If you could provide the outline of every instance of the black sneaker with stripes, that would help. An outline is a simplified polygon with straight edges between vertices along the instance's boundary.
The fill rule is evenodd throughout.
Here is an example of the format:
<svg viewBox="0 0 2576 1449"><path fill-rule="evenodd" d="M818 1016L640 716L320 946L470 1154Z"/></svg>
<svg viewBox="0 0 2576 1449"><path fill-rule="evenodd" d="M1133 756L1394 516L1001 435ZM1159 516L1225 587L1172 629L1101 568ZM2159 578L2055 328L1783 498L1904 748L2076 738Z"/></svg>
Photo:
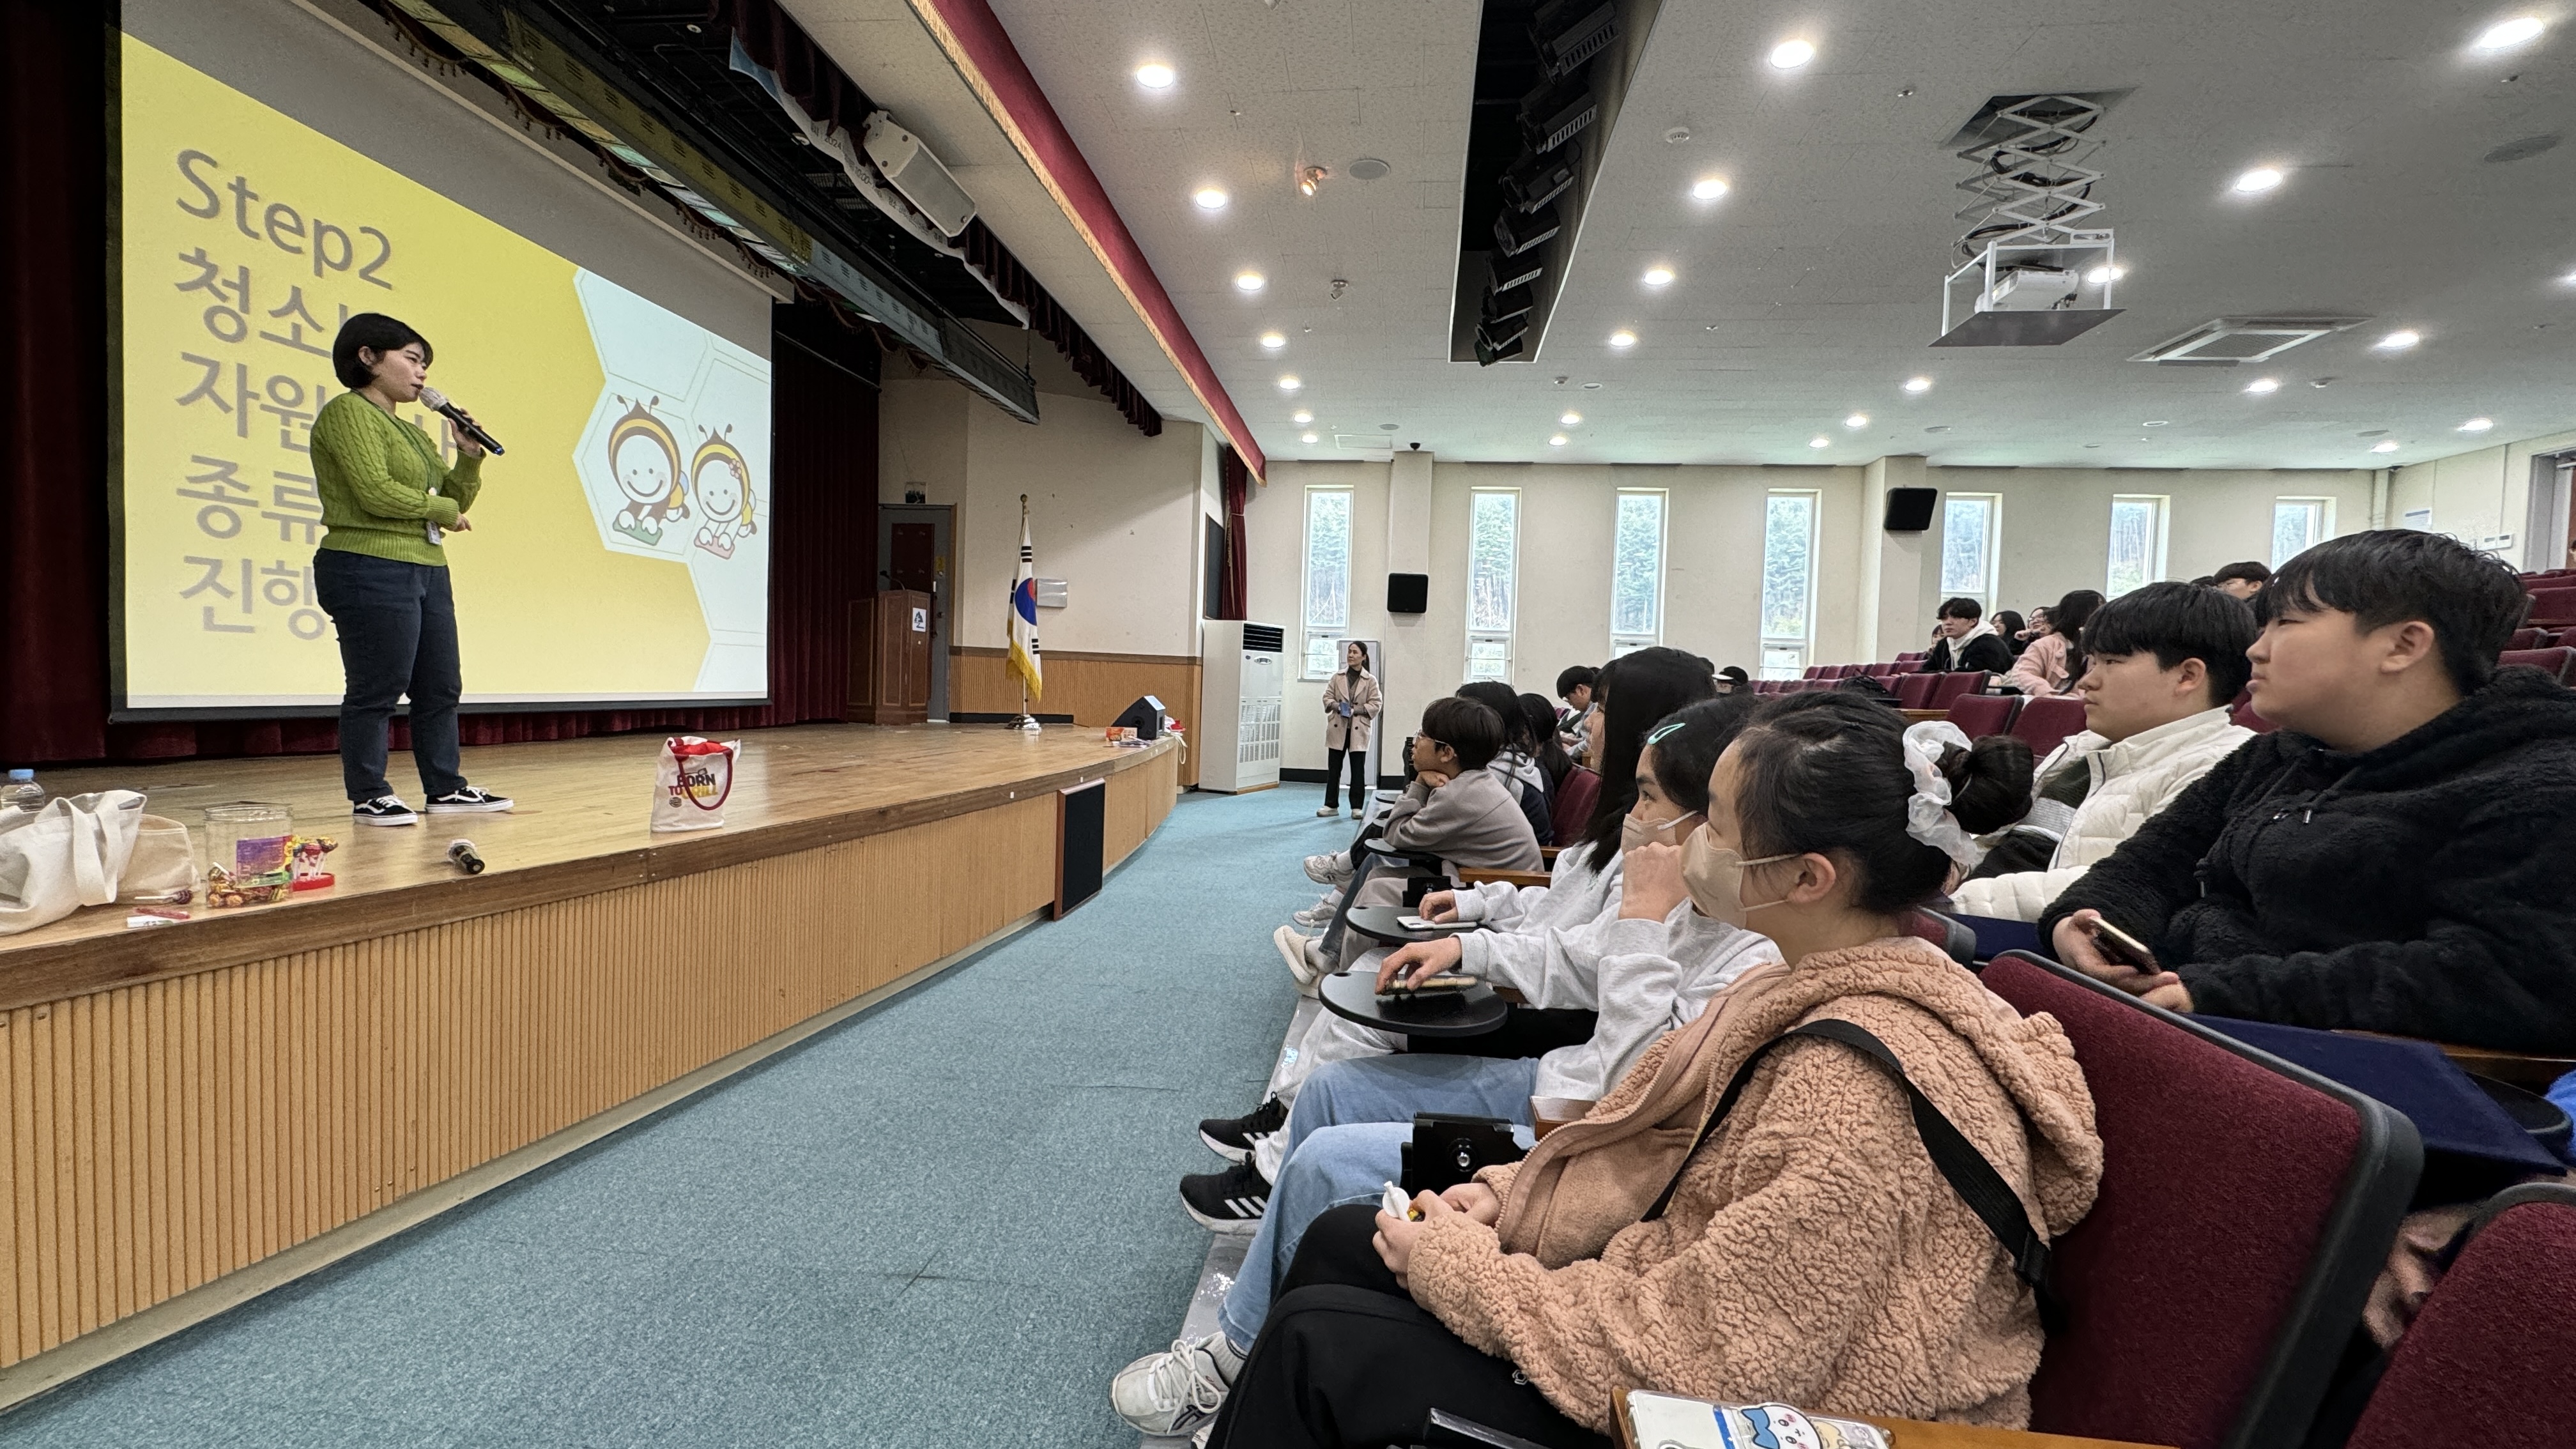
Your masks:
<svg viewBox="0 0 2576 1449"><path fill-rule="evenodd" d="M1283 1130L1290 1108L1274 1093L1250 1115L1232 1119L1203 1119L1198 1127L1203 1142L1212 1151L1231 1162L1242 1163L1251 1160L1255 1147L1254 1138Z"/></svg>
<svg viewBox="0 0 2576 1449"><path fill-rule="evenodd" d="M1247 1236L1255 1233L1265 1212L1272 1187L1248 1161L1217 1173L1184 1176L1179 1190L1186 1210L1202 1225L1218 1233Z"/></svg>

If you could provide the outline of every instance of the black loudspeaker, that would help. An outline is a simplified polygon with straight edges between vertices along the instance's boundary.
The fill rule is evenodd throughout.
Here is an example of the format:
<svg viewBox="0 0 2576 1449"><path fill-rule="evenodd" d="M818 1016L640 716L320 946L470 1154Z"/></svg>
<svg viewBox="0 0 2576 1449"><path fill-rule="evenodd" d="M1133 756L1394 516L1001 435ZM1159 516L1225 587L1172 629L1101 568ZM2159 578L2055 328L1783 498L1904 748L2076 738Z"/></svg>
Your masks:
<svg viewBox="0 0 2576 1449"><path fill-rule="evenodd" d="M1887 490L1883 529L1889 532L1924 532L1930 528L1938 498L1938 489L1903 487Z"/></svg>
<svg viewBox="0 0 2576 1449"><path fill-rule="evenodd" d="M1160 737L1164 712L1163 704L1155 696L1144 696L1126 708L1112 723L1112 727L1133 728L1139 740L1153 740Z"/></svg>
<svg viewBox="0 0 2576 1449"><path fill-rule="evenodd" d="M1387 585L1387 609L1389 613L1419 615L1427 612L1429 575L1416 573L1389 573Z"/></svg>

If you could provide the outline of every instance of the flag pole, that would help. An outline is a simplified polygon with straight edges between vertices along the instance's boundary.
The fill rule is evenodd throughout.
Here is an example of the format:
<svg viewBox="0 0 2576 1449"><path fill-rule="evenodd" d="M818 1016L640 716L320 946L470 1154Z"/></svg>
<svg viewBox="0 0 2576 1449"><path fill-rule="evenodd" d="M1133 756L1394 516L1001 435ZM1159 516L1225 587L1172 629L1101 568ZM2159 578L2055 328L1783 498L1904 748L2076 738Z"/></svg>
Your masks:
<svg viewBox="0 0 2576 1449"><path fill-rule="evenodd" d="M1028 689L1026 675L1014 670L1018 682L1020 699L1020 710L1010 728L1031 733L1039 732L1040 725L1029 710ZM1020 498L1024 538L1023 556L1025 560L1027 552L1025 545L1028 535L1028 495L1022 494Z"/></svg>

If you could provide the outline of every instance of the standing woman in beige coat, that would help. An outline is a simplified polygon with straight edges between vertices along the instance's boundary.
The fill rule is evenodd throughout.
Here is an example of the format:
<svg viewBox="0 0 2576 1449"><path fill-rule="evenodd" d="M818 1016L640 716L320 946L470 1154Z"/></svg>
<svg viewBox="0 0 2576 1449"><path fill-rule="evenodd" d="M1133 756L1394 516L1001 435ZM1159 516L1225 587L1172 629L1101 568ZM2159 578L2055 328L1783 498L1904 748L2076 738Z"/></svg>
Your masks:
<svg viewBox="0 0 2576 1449"><path fill-rule="evenodd" d="M1379 683L1368 669L1365 646L1355 642L1345 645L1345 670L1328 679L1323 695L1328 766L1325 784L1326 799L1317 816L1331 817L1338 812L1340 780L1347 757L1350 783L1352 819L1363 817L1371 784L1366 780L1367 752L1373 723L1383 707Z"/></svg>
<svg viewBox="0 0 2576 1449"><path fill-rule="evenodd" d="M1622 910L1662 912L1688 898L1702 914L1769 934L1786 962L1746 973L1693 1023L1663 1037L1591 1113L1543 1138L1527 1158L1410 1205L1420 1221L1344 1206L1314 1220L1253 1348L1234 1374L1210 1442L1225 1449L1414 1443L1435 1406L1547 1446L1604 1445L1614 1394L1649 1387L1736 1403L1783 1401L1812 1410L2024 1427L2043 1338L2035 1297L2001 1244L1929 1157L1898 1082L1851 1044L1800 1037L1753 1056L1801 1025L1835 1019L1874 1034L2017 1198L2026 1231L2051 1241L2083 1218L2098 1188L2102 1157L2090 1096L2064 1030L2049 1016L2020 1017L1936 948L1903 933L1903 917L1938 890L1973 833L2028 792L2028 757L1907 737L1885 706L1835 692L1771 701L1742 731L1712 771L1706 822L1684 847L1643 845L1627 853ZM1717 1104L1749 1061L1741 1093L1722 1117Z"/></svg>

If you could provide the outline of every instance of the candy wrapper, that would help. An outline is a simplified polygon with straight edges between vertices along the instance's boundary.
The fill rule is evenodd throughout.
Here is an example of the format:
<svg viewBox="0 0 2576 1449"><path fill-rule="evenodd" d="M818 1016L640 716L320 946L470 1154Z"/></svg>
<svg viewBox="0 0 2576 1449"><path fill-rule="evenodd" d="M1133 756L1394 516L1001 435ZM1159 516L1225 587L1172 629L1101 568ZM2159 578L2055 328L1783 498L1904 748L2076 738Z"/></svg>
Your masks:
<svg viewBox="0 0 2576 1449"><path fill-rule="evenodd" d="M1644 1391L1630 1391L1626 1396L1627 1411L1638 1449L1890 1449L1886 1433L1867 1423L1808 1414L1786 1404L1731 1405Z"/></svg>

